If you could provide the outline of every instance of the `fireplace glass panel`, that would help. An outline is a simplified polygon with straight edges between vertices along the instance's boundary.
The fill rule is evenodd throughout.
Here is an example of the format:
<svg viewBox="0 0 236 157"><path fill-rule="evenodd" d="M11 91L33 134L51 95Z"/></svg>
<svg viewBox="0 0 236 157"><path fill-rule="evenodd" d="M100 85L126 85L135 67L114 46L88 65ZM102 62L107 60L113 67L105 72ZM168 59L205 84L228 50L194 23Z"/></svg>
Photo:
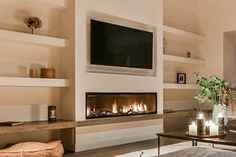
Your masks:
<svg viewBox="0 0 236 157"><path fill-rule="evenodd" d="M101 118L116 117L123 116L142 115L149 114L153 114L157 113L157 94L155 93L86 93L86 118L88 119Z"/></svg>

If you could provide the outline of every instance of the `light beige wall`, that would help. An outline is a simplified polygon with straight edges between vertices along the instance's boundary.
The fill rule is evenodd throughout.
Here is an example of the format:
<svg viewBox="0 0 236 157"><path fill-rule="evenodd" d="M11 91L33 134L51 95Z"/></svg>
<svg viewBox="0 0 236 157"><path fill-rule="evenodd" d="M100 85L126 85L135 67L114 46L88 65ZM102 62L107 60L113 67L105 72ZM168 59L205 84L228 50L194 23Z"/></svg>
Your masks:
<svg viewBox="0 0 236 157"><path fill-rule="evenodd" d="M170 26L192 32L197 32L198 28L197 13L197 1L195 0L164 0L163 2L164 10L163 8L164 18L164 24Z"/></svg>
<svg viewBox="0 0 236 157"><path fill-rule="evenodd" d="M223 44L224 46L224 32L232 31L236 30L236 26L235 19L236 21L236 16L234 16L236 12L235 8L236 2L235 0L229 0L225 1L221 0L199 0L198 3L198 13L199 27L199 31L204 33L206 36L206 40L201 48L204 53L205 58L208 58L209 60L207 64L206 68L204 72L206 75L210 75L215 74L221 76L219 77L223 77L223 68L224 60L223 62L224 54L223 56L224 49Z"/></svg>
<svg viewBox="0 0 236 157"><path fill-rule="evenodd" d="M224 33L224 79L232 84L235 84L236 82L236 53L235 36L230 34L231 33Z"/></svg>
<svg viewBox="0 0 236 157"><path fill-rule="evenodd" d="M76 47L75 46L76 57L76 120L85 120L85 92L94 92L98 91L109 92L158 92L158 113L161 114L163 110L162 72L163 71L162 60L162 0L151 0L147 1L141 0L102 0L98 1L88 0L78 0L76 3L76 16L75 14L76 22L76 35L75 39ZM154 26L156 26L157 32L157 75L156 77L140 76L126 75L122 75L91 73L86 72L87 58L87 48L86 25L86 16L90 11L94 11L143 23ZM77 151L94 148L136 141L143 139L142 137L149 138L154 138L157 131L162 131L162 121L157 121L150 126L148 126L144 123L136 127L131 127L127 124L122 124L127 127L123 129L118 129L118 124L114 124L111 126L117 129L109 132L107 125L98 126L103 131L97 133L89 127L85 127L82 132L81 128L77 128ZM92 144L96 140L96 145ZM132 123L136 124L139 122L134 122ZM99 136L102 134L107 136Z"/></svg>

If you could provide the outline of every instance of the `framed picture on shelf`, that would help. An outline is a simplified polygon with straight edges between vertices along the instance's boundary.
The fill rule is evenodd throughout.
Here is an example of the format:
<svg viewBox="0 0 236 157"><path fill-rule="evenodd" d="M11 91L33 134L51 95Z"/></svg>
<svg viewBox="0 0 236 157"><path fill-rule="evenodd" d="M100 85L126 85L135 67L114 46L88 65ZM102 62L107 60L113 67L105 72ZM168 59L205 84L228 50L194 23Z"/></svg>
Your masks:
<svg viewBox="0 0 236 157"><path fill-rule="evenodd" d="M177 73L177 83L180 84L186 84L186 73Z"/></svg>

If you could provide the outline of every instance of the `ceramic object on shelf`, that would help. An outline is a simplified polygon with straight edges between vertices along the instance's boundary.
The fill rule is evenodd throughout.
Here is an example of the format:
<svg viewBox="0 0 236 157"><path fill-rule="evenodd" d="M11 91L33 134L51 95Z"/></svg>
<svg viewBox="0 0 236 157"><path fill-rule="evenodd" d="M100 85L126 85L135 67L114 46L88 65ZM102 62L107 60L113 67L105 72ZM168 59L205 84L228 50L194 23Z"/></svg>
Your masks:
<svg viewBox="0 0 236 157"><path fill-rule="evenodd" d="M51 122L55 122L56 120L56 106L52 105L53 106L48 106L48 121Z"/></svg>
<svg viewBox="0 0 236 157"><path fill-rule="evenodd" d="M191 52L189 50L187 53L187 58L191 58Z"/></svg>
<svg viewBox="0 0 236 157"><path fill-rule="evenodd" d="M41 78L55 78L55 69L53 68L41 68Z"/></svg>
<svg viewBox="0 0 236 157"><path fill-rule="evenodd" d="M39 74L37 69L30 69L30 77L33 78L38 78Z"/></svg>

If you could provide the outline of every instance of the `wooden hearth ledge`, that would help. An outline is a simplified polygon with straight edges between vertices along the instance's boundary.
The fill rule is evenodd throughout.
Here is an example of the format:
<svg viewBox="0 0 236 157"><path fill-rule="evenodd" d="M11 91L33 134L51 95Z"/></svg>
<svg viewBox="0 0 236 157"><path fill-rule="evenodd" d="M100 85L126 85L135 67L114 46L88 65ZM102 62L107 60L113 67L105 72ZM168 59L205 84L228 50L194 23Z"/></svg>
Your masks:
<svg viewBox="0 0 236 157"><path fill-rule="evenodd" d="M78 127L82 127L96 125L110 124L115 123L119 123L128 122L137 121L150 120L157 119L161 119L163 118L163 114L158 114L160 115L154 114L151 114L147 115L131 116L118 117L104 118L97 119L93 119L81 121L78 122Z"/></svg>
<svg viewBox="0 0 236 157"><path fill-rule="evenodd" d="M15 126L0 126L0 134L9 134L13 133L28 132L36 131L49 130L67 129L71 128L75 128L77 126L77 122L73 121L61 120L57 120L56 122L40 121L28 122L24 122L24 124L23 125Z"/></svg>

